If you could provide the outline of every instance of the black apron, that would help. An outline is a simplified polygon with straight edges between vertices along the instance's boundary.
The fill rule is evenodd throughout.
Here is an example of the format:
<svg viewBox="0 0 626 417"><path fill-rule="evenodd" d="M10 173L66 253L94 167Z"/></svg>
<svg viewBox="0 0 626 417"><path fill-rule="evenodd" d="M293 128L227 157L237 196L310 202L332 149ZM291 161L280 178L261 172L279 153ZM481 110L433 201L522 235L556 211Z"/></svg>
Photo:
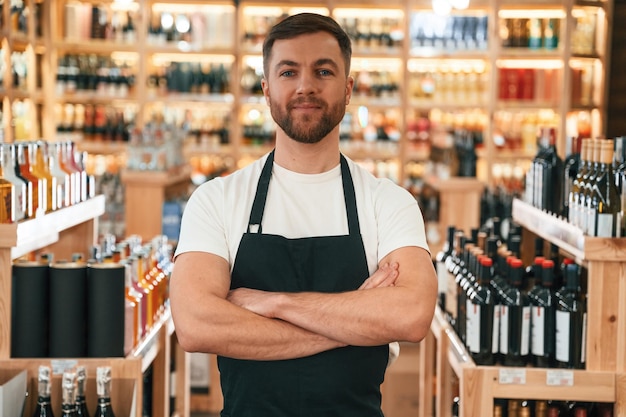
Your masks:
<svg viewBox="0 0 626 417"><path fill-rule="evenodd" d="M388 345L370 347L348 346L297 359L272 361L239 360L225 357L218 357L224 401L223 417L382 417L380 385L383 381L388 359ZM356 290L369 275L366 258L358 221L355 194L351 175L345 158L341 155L341 171L349 230L349 235L289 239L282 236L262 233L261 223L272 170L274 152L268 156L260 177L247 231L242 237L235 260L231 279L231 290L241 287L278 292L299 292L308 291L332 293ZM258 232L251 232L250 225L258 225Z"/></svg>

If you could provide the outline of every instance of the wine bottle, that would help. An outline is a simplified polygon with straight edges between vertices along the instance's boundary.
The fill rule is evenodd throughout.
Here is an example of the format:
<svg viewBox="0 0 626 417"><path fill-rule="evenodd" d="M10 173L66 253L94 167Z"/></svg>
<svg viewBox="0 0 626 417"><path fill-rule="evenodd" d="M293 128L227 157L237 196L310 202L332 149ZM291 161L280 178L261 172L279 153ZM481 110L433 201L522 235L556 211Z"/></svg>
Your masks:
<svg viewBox="0 0 626 417"><path fill-rule="evenodd" d="M36 407L32 417L54 417L53 411L51 405L51 370L49 366L41 365L38 370L38 398Z"/></svg>
<svg viewBox="0 0 626 417"><path fill-rule="evenodd" d="M571 264L566 266L565 275L566 284L556 296L557 300L556 307L555 338L555 349L556 367L562 368L583 369L585 360L586 326L586 321L585 306L579 293L579 266L576 264Z"/></svg>
<svg viewBox="0 0 626 417"><path fill-rule="evenodd" d="M593 206L596 208L594 223L595 236L600 237L620 237L621 231L621 203L620 198L615 181L612 165L613 159L613 143L609 140L601 140L601 146L598 172L593 189L592 199L594 200Z"/></svg>
<svg viewBox="0 0 626 417"><path fill-rule="evenodd" d="M61 413L62 417L77 417L76 396L76 373L67 371L63 373L62 380L62 396Z"/></svg>
<svg viewBox="0 0 626 417"><path fill-rule="evenodd" d="M511 287L502 296L502 303L500 323L501 324L500 339L500 352L503 356L503 361L505 366L525 366L528 358L529 350L530 324L530 304L526 293L522 292L522 277L523 273L522 262L520 259L513 259L510 264L510 270L509 275Z"/></svg>
<svg viewBox="0 0 626 417"><path fill-rule="evenodd" d="M76 417L89 417L89 413L86 404L85 390L86 380L86 370L84 366L78 366L76 369Z"/></svg>
<svg viewBox="0 0 626 417"><path fill-rule="evenodd" d="M572 183L568 198L568 221L572 224L580 228L583 220L581 219L583 202L582 197L584 192L585 182L588 176L592 166L591 159L591 139L586 138L581 140L581 158L578 171Z"/></svg>
<svg viewBox="0 0 626 417"><path fill-rule="evenodd" d="M554 262L551 260L544 260L542 264L541 273L541 285L533 297L529 297L531 304L531 360L534 366L539 367L554 367L555 331L555 299L553 291L554 271Z"/></svg>
<svg viewBox="0 0 626 417"><path fill-rule="evenodd" d="M493 260L484 255L480 260L480 265L478 269L479 279L477 288L468 295L466 310L466 343L471 356L477 365L494 365L493 347L494 325L494 298L490 288L492 274Z"/></svg>
<svg viewBox="0 0 626 417"><path fill-rule="evenodd" d="M0 211L0 223L11 223L24 219L25 215L24 210L26 201L25 198L26 185L21 179L17 178L12 167L12 163L10 158L9 149L10 145L2 145L0 148L0 194L2 198L3 205Z"/></svg>
<svg viewBox="0 0 626 417"><path fill-rule="evenodd" d="M590 156L590 167L586 178L583 179L584 183L582 195L580 199L580 227L584 233L595 237L595 230L591 228L595 225L595 210L593 206L592 192L599 166L600 148L600 140L597 139L590 142L591 151L589 152Z"/></svg>
<svg viewBox="0 0 626 417"><path fill-rule="evenodd" d="M102 367L97 367L96 383L97 395L98 401L94 417L115 417L115 415L111 405L111 368L106 366Z"/></svg>
<svg viewBox="0 0 626 417"><path fill-rule="evenodd" d="M447 239L442 250L438 252L435 259L438 282L438 302L441 309L446 312L446 297L448 281L448 271L446 267L446 261L448 257L452 256L455 234L456 230L455 226L449 226L447 230Z"/></svg>
<svg viewBox="0 0 626 417"><path fill-rule="evenodd" d="M570 195L579 171L581 158L581 154L582 138L579 136L571 139L569 154L565 157L564 166L563 193L563 209L561 213L564 219L569 219L570 199Z"/></svg>

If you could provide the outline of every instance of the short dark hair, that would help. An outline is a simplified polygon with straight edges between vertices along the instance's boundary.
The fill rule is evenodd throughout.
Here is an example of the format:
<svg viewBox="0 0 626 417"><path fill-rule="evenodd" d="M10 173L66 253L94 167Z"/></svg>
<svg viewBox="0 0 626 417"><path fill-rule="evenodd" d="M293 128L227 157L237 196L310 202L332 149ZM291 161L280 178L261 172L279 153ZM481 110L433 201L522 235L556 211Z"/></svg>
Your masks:
<svg viewBox="0 0 626 417"><path fill-rule="evenodd" d="M273 46L276 40L291 39L301 35L322 32L326 32L334 36L338 43L345 63L346 73L347 77L350 72L350 65L352 52L351 41L348 35L335 20L330 17L314 13L299 13L285 18L273 26L264 41L263 50L264 71L267 76L269 62Z"/></svg>

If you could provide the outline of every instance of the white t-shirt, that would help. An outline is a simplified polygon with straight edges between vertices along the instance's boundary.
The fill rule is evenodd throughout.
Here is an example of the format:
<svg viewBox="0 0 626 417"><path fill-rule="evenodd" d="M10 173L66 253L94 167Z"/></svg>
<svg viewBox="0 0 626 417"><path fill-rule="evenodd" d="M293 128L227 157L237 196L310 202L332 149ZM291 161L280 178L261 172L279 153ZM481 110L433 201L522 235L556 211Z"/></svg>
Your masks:
<svg viewBox="0 0 626 417"><path fill-rule="evenodd" d="M268 155L266 155L246 167L227 176L213 179L201 185L191 196L183 212L180 235L175 255L191 251L208 252L222 257L228 261L232 269L242 235L246 232L260 174ZM340 165L322 174L303 174L290 171L274 163L262 223L262 233L279 235L289 238L340 235L348 235L348 227L343 190ZM346 157L353 178L359 222L370 274L376 270L380 259L399 247L416 246L428 250L424 229L423 217L415 199L408 191L387 179L379 179Z"/></svg>

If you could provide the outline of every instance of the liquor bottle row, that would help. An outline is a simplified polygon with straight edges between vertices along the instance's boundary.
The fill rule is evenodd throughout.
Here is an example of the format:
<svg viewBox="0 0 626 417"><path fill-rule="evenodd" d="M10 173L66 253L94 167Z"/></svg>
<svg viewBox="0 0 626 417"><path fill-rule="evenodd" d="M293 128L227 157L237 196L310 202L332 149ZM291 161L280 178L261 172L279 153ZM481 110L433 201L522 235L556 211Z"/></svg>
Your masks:
<svg viewBox="0 0 626 417"><path fill-rule="evenodd" d="M494 417L613 417L613 404L592 402L594 403L571 401L536 400L496 399L494 403Z"/></svg>
<svg viewBox="0 0 626 417"><path fill-rule="evenodd" d="M28 16L33 13L35 17L35 28L37 36L41 36L41 25L38 23L41 22L41 13L42 3L38 2L28 2L28 5L22 0L12 0L10 3L9 17L10 21L9 23L12 31L19 32L26 34L28 33ZM1 21L4 16L0 16L0 23L4 23ZM5 25L0 24L0 28ZM34 10L30 10L32 6Z"/></svg>
<svg viewBox="0 0 626 417"><path fill-rule="evenodd" d="M498 98L501 100L518 100L525 101L556 102L558 98L560 73L557 69L514 68L499 68L499 77ZM579 92L582 89L578 88Z"/></svg>
<svg viewBox="0 0 626 417"><path fill-rule="evenodd" d="M165 171L182 166L185 162L182 150L184 140L187 134L187 129L178 127L172 124L160 122L151 122L145 125L142 129L136 128L131 128L127 160L127 168L131 170L148 171Z"/></svg>
<svg viewBox="0 0 626 417"><path fill-rule="evenodd" d="M225 94L231 91L230 80L230 75L231 69L225 64L209 63L211 64L182 62L171 62L167 67L159 67L157 71L150 75L148 79L148 92L150 96L163 96L169 93L221 94Z"/></svg>
<svg viewBox="0 0 626 417"><path fill-rule="evenodd" d="M2 197L3 204L0 211L0 223L11 223L16 222L78 203L94 196L93 177L87 175L84 164L86 156L84 152L75 151L74 142L64 142L48 143L44 141L35 142L19 142L12 144L1 144L0 149L0 193Z"/></svg>
<svg viewBox="0 0 626 417"><path fill-rule="evenodd" d="M500 221L494 221L492 228L486 231L477 231L471 238L449 226L446 247L436 256L439 281L440 306L448 314L456 332L477 365L531 366L583 369L585 360L586 296L581 284L586 278L586 272L568 258L559 263L557 249L553 247L549 256L543 256L544 241L538 238L536 242L536 255L532 265L524 266L519 253L521 237L514 226L503 244L500 240Z"/></svg>
<svg viewBox="0 0 626 417"><path fill-rule="evenodd" d="M87 374L85 366L77 366L62 373L61 384L61 401L60 408L62 417L88 417L92 415L96 417L115 417L111 401L112 376L111 367L101 366L96 368L96 391L97 399L95 411L90 414L87 404L86 388ZM45 364L38 367L37 388L37 403L32 417L54 417L52 398L52 375L51 368Z"/></svg>
<svg viewBox="0 0 626 417"><path fill-rule="evenodd" d="M125 142L129 141L129 127L133 124L135 117L134 109L131 107L125 109L102 104L73 104L69 103L63 104L57 103L54 108L55 114L55 120L57 121L56 132L65 134L80 133L83 140L94 141Z"/></svg>
<svg viewBox="0 0 626 417"><path fill-rule="evenodd" d="M412 48L434 47L455 50L483 50L487 49L488 36L488 19L487 15L454 15L442 16L432 12L415 12L411 14L409 31Z"/></svg>
<svg viewBox="0 0 626 417"><path fill-rule="evenodd" d="M103 97L120 98L126 98L131 92L134 85L135 75L133 71L126 62L117 63L109 57L101 56L94 54L82 54L74 55L68 54L59 58L56 79L56 92L57 96L79 92L92 91Z"/></svg>
<svg viewBox="0 0 626 417"><path fill-rule="evenodd" d="M538 152L532 162L526 176L525 199L530 204L564 218L590 236L605 237L617 237L624 236L625 230L624 202L626 191L625 181L626 173L626 159L623 136L612 139L593 139L580 137L572 139L572 150L564 161L558 156L555 146L555 130L551 128L541 129L538 146Z"/></svg>
<svg viewBox="0 0 626 417"><path fill-rule="evenodd" d="M117 9L103 5L97 5L89 3L71 2L65 4L64 16L65 14L64 35L66 40L73 41L81 41L93 39L132 43L136 38L136 29L133 20L133 15L130 11Z"/></svg>
<svg viewBox="0 0 626 417"><path fill-rule="evenodd" d="M524 47L534 49L546 49L551 50L557 48L559 43L560 27L560 19L556 18L542 18L535 17L531 18L511 18L501 19L499 29L502 47Z"/></svg>
<svg viewBox="0 0 626 417"><path fill-rule="evenodd" d="M54 254L45 254L36 259L19 259L14 262L12 270L11 357L49 357L53 358L74 357L122 357L128 355L149 332L165 311L168 297L168 282L171 271L171 250L166 237L158 236L149 242L142 243L140 238L132 236L116 244L114 238L106 237L100 245L93 248L91 256L87 261L81 253L74 254L72 260L54 260Z"/></svg>
<svg viewBox="0 0 626 417"><path fill-rule="evenodd" d="M489 80L484 62L480 61L474 63L470 62L451 65L442 64L438 65L419 64L409 74L409 93L412 100L433 100L437 102L453 101L460 103L486 103L489 89Z"/></svg>
<svg viewBox="0 0 626 417"><path fill-rule="evenodd" d="M28 68L27 61L27 56L26 52L12 51L10 58L11 72L11 77L9 81L10 86L17 90L24 91L28 88L27 79ZM4 77L6 72L5 63L5 50L0 47L0 87L4 86Z"/></svg>
<svg viewBox="0 0 626 417"><path fill-rule="evenodd" d="M358 50L387 51L391 49L395 49L399 51L402 46L404 38L404 32L401 25L401 15L390 17L381 17L377 16L367 17L339 17L338 22L346 31L353 42L354 48Z"/></svg>
<svg viewBox="0 0 626 417"><path fill-rule="evenodd" d="M164 45L185 42L191 50L197 50L215 48L232 48L234 44L233 39L233 30L235 23L235 9L231 7L207 6L196 5L193 11L175 10L176 6L169 6L173 9L158 10L153 5L150 24L148 29L147 42L151 45Z"/></svg>

